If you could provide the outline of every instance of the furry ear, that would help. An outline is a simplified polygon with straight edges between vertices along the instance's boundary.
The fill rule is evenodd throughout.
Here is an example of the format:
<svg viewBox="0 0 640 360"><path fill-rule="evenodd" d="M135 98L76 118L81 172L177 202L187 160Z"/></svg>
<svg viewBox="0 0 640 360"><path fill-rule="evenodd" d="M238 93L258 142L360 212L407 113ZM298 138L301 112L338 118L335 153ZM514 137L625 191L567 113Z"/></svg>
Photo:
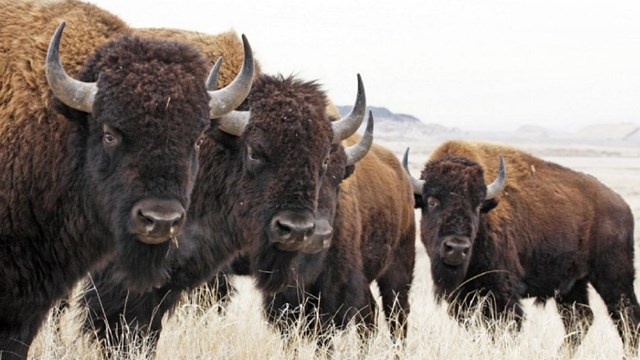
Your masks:
<svg viewBox="0 0 640 360"><path fill-rule="evenodd" d="M61 101L55 97L52 97L51 108L62 115L67 119L74 122L81 123L86 123L88 118L89 114L72 108L68 106Z"/></svg>
<svg viewBox="0 0 640 360"><path fill-rule="evenodd" d="M425 205L425 203L421 195L414 194L414 209L423 208Z"/></svg>
<svg viewBox="0 0 640 360"><path fill-rule="evenodd" d="M355 170L355 165L349 165L345 167L345 172L343 178L343 180L348 178L348 177L352 175Z"/></svg>
<svg viewBox="0 0 640 360"><path fill-rule="evenodd" d="M493 199L485 200L482 205L480 211L482 213L487 213L493 209L497 206L499 202L495 198Z"/></svg>

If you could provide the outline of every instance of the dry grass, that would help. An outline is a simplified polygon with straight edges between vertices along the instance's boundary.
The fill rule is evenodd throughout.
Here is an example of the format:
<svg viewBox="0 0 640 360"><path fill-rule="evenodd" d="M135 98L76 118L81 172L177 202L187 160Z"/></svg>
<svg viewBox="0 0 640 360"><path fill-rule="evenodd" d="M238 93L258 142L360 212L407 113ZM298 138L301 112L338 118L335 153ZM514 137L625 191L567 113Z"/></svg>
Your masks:
<svg viewBox="0 0 640 360"><path fill-rule="evenodd" d="M446 304L435 304L431 292L432 283L428 275L428 258L420 248L414 284L411 295L412 310L409 319L409 334L404 349L392 344L383 318L379 318L380 330L363 348L354 326L334 337L334 351L328 352L317 348L316 343L293 335L285 340L269 327L262 317L260 297L248 278L234 278L239 293L229 304L223 315L217 305L210 302L211 294L205 289L184 301L173 316L165 320L165 327L158 345L157 359L306 359L317 358L354 359L391 359L397 356L402 359L546 359L569 359L569 354L560 350L564 333L563 327L552 300L544 307L534 306L531 300L525 300L526 320L520 333L503 331L512 324L486 325L476 316L464 326L460 326L446 314ZM78 331L78 309L59 316L52 314L31 349L31 357L41 359L100 359L99 349ZM609 359L623 357L622 344L600 298L591 290L591 301L596 318L582 345L574 356L579 359ZM115 359L151 359L145 343L128 354L115 354ZM492 340L492 331L496 334Z"/></svg>
<svg viewBox="0 0 640 360"><path fill-rule="evenodd" d="M561 350L564 330L552 299L544 307L534 306L532 300L524 300L526 318L521 333L503 331L509 324L502 324L494 329L476 318L463 327L447 316L446 304L436 304L433 299L428 260L422 245L417 243L418 255L411 298L412 309L409 318L409 332L404 349L391 343L385 321L380 317L380 331L363 347L354 326L334 337L334 351L328 352L317 348L315 343L293 335L285 340L268 326L262 316L260 296L248 278L234 278L239 293L230 303L225 314L221 315L218 306L210 302L211 294L204 290L184 301L173 316L165 320L164 330L158 344L157 359L308 359L315 358L356 359L480 359L568 359L570 354ZM44 359L100 359L100 351L79 331L78 310L60 315L52 314L31 348L31 358ZM640 192L637 179L640 179L640 159L633 158L624 163L612 163L602 159L593 160L562 158L560 163L591 173L616 190L630 203L635 215L636 223L640 223ZM591 288L590 299L595 315L595 320L584 341L573 356L577 359L619 359L624 356L622 344L599 296ZM151 359L145 343L128 354L116 354L115 359ZM412 159L418 163L426 158L426 153L416 153ZM636 229L636 244L640 241L640 229ZM404 149L404 145L395 149L399 155Z"/></svg>

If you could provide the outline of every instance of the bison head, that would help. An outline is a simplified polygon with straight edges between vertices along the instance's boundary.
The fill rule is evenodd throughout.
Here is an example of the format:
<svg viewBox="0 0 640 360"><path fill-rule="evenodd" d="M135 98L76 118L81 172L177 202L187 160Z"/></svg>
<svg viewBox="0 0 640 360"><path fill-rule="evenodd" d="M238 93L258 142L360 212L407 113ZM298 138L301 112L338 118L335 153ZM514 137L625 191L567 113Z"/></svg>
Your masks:
<svg viewBox="0 0 640 360"><path fill-rule="evenodd" d="M117 246L124 258L132 260L126 266L139 268L138 272L149 273L150 264L159 262L166 254L170 246L169 240L177 238L185 222L191 192L198 170L198 151L204 132L210 124L210 120L230 112L242 102L250 90L253 74L253 63L250 50L245 38L245 63L241 72L231 85L221 90L208 92L205 86L207 61L196 51L178 43L151 40L130 36L125 36L110 42L97 50L87 61L77 80L66 74L59 59L58 47L65 23L61 23L54 35L49 47L46 70L48 83L58 102L58 109L78 126L73 144L78 168L83 171L86 191L85 202L88 209L97 216L95 226L102 225L116 241Z"/></svg>
<svg viewBox="0 0 640 360"><path fill-rule="evenodd" d="M252 246L258 268L273 271L274 262L295 257L297 253L314 253L329 247L339 184L352 169L353 165L367 153L372 141L372 121L360 143L346 149L340 144L342 140L354 133L364 119L365 109L364 87L359 76L357 101L353 111L342 119L332 122L326 112L327 98L315 82L306 82L290 77L263 75L256 80L248 99L250 111L244 112L234 112L220 119L219 129L236 137L235 143L239 148L233 187L239 190L234 195L234 209L230 215L234 219L244 241L254 241L256 246Z"/></svg>
<svg viewBox="0 0 640 360"><path fill-rule="evenodd" d="M422 172L420 181L411 177L416 199L416 207L421 209L421 239L431 260L432 276L438 292L452 293L464 279L472 256L474 244L479 228L481 214L488 212L496 206L495 198L505 186L505 172L504 159L500 156L500 169L497 179L489 185L485 185L483 168L477 163L469 159L460 157L445 156L441 158L429 161ZM408 171L407 162L408 150L402 162Z"/></svg>

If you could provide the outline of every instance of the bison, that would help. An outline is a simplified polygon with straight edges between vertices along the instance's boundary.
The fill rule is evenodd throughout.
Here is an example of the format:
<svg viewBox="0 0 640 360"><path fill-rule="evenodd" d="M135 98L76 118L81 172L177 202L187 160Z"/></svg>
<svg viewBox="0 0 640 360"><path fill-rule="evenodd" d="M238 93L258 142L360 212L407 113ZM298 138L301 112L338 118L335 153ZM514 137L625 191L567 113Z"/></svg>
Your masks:
<svg viewBox="0 0 640 360"><path fill-rule="evenodd" d="M193 193L189 217L199 219L194 226L186 230L189 237L200 240L183 245L169 257L173 260L170 281L162 287L143 293L130 292L127 286L114 277L112 265L91 274L92 284L82 299L90 311L84 328L105 340L110 330L116 332L110 335L118 339L121 319L125 319L129 327L158 336L163 315L174 307L184 291L200 285L212 278L218 271L241 253L251 254L259 266L274 269L271 274L260 279L258 287L271 289L293 281L293 275L284 267L273 268L272 263L284 264L297 257L298 251L316 251L327 246L326 236L320 241L316 235L322 230L324 193L336 196L336 188L351 166L367 152L372 128L362 142L345 149L340 142L355 132L363 119L366 105L363 84L358 76L358 96L352 113L332 123L326 113L327 99L317 83L304 81L291 77L261 75L255 81L248 99L249 112L234 112L220 120L224 123L236 123L234 135L213 128L201 148L201 168Z"/></svg>
<svg viewBox="0 0 640 360"><path fill-rule="evenodd" d="M383 307L393 338L403 339L407 330L407 317L410 309L408 295L412 281L415 258L415 224L411 185L400 163L390 151L379 145L374 146L358 165L352 175L339 185L338 197L326 197L326 208L325 222L329 231L316 231L314 235L320 244L322 240L330 242L325 249L312 251L298 250L298 256L284 263L275 258L270 266L253 264L250 256L242 256L210 282L219 299L226 301L232 288L227 279L227 275L252 275L259 282L262 277L270 277L274 269L286 269L292 277L262 290L265 310L269 321L283 330L302 319L309 321L303 329L310 330L320 330L320 335L327 335L327 330L331 325L341 329L354 318L364 325L363 330L371 330L375 322L375 303L368 285L376 279L382 297ZM268 246L259 252L258 257L265 257L272 248ZM353 143L359 137L355 135L344 142Z"/></svg>
<svg viewBox="0 0 640 360"><path fill-rule="evenodd" d="M252 58L248 50L244 68L233 85L215 92L208 92L205 86L208 61L198 52L185 44L128 36L106 41L107 28L117 32L120 24L111 17L97 18L95 22L71 24L72 32L82 33L81 41L61 41L64 22L57 28L50 43L47 36L59 20L57 7L49 3L2 1L3 22L0 39L3 54L0 60L0 284L0 353L5 357L24 358L33 339L49 308L90 270L101 263L113 260L116 276L132 288L143 289L160 284L167 278L166 255L175 250L175 240L183 232L199 162L199 147L211 120L229 113L243 101L250 88L253 75ZM67 65L85 62L76 79L66 73L59 59L60 42Z"/></svg>
<svg viewBox="0 0 640 360"><path fill-rule="evenodd" d="M489 295L491 300L484 310L485 316L503 318L510 314L519 326L523 317L520 299L534 296L540 304L551 298L555 299L566 330L565 347L573 350L581 341L586 331L580 331L580 323L587 329L594 318L589 305L586 286L590 283L606 303L610 316L616 324L621 337L634 349L637 344L637 328L640 321L640 309L634 291L634 221L629 207L620 196L593 177L538 158L513 148L494 144L448 141L434 151L421 174L421 180L413 179L416 205L421 211L421 238L431 260L431 271L436 296L452 302L451 311L455 317L462 318L475 304L472 294ZM630 338L624 336L625 324L632 330ZM496 180L489 185L485 184L496 175ZM506 176L504 161L509 169Z"/></svg>
<svg viewBox="0 0 640 360"><path fill-rule="evenodd" d="M322 336L331 325L341 329L354 318L365 325L364 330L373 330L375 325L375 301L368 285L375 280L382 296L383 309L390 326L392 337L402 339L406 335L407 327L406 321L410 308L408 298L413 276L415 257L415 221L411 185L395 155L383 147L375 145L357 165L353 174L340 185L337 197L326 198L327 222L334 233L329 232L330 246L317 253L310 254L299 250L294 258L288 259L279 258L275 249L267 244L255 255L249 257L253 263L251 273L259 284L267 282L261 278L272 278L269 273L275 269L286 269L291 276L262 289L268 319L276 324L281 320L290 325L302 319L311 320L306 329L319 329ZM261 258L272 258L271 263L260 263ZM356 141L355 135L346 142Z"/></svg>

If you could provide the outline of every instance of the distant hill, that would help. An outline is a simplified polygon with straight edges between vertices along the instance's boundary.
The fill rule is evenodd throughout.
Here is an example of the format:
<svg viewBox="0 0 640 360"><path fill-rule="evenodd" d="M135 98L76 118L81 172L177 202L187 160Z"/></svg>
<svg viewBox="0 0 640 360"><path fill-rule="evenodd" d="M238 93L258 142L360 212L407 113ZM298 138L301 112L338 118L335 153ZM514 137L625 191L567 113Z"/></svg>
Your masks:
<svg viewBox="0 0 640 360"><path fill-rule="evenodd" d="M371 111L373 115L375 123L375 139L382 140L392 138L413 138L417 139L442 135L449 136L454 136L463 132L456 128L449 128L439 124L426 124L416 117L412 115L399 113L395 113L384 107L369 106L367 109ZM342 117L351 111L352 105L347 106L337 106ZM361 129L365 127L364 123Z"/></svg>
<svg viewBox="0 0 640 360"><path fill-rule="evenodd" d="M534 146L531 144L546 144L556 146L565 146L570 144L634 147L640 146L640 123L628 123L606 124L586 126L573 132L565 132L531 124L521 126L514 130L465 131L454 127L448 127L435 123L425 123L413 115L396 113L385 107L368 106L368 110L372 111L375 121L374 138L376 142L389 146L399 153L403 152L407 144L418 142L426 148L433 147L445 140L452 139L459 139L482 140L509 143L519 146ZM337 107L342 117L352 110L352 105ZM360 132L364 130L365 123L362 124Z"/></svg>

